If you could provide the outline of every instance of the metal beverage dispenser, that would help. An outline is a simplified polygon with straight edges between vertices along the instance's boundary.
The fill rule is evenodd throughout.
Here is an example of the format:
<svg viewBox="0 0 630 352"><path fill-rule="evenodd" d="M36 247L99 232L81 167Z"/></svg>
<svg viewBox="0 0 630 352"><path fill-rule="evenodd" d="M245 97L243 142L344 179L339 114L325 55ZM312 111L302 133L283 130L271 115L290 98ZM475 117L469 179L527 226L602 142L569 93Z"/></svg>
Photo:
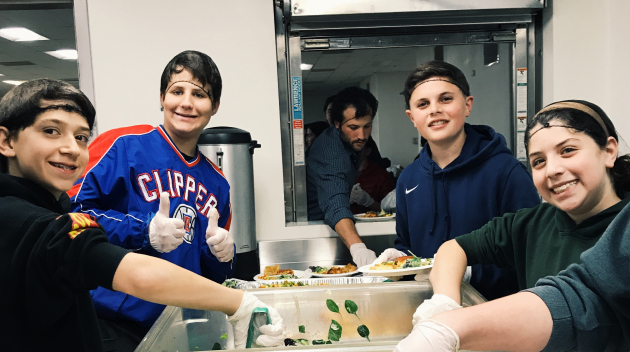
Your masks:
<svg viewBox="0 0 630 352"><path fill-rule="evenodd" d="M255 148L261 148L256 140L252 140L249 132L234 127L213 127L204 130L198 140L199 150L223 172L230 186L230 196L232 212L232 218L230 230L236 245L236 268L234 277L250 281L256 274L260 273L259 260L257 253L254 192L253 165L253 156Z"/></svg>

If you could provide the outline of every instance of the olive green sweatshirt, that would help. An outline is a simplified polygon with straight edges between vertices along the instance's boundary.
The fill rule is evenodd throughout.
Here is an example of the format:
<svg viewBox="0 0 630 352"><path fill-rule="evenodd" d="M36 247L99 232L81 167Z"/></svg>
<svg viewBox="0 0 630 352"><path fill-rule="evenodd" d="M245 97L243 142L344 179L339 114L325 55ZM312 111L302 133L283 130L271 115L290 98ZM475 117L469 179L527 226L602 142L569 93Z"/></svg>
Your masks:
<svg viewBox="0 0 630 352"><path fill-rule="evenodd" d="M532 208L520 210L494 219L479 229L456 238L457 242L466 253L468 265L481 264L494 264L500 267L515 267L518 278L519 289L533 288L538 280L546 276L556 275L571 264L580 262L580 254L595 244L615 217L630 200L628 196L618 203L599 213L577 224L563 211L547 203Z"/></svg>

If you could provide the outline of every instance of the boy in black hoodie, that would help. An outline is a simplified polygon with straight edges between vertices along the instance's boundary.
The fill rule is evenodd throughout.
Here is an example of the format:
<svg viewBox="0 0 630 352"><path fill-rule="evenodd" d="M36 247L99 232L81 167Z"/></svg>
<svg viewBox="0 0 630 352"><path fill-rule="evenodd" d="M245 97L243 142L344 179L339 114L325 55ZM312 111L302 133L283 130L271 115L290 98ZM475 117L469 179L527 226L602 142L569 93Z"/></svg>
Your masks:
<svg viewBox="0 0 630 352"><path fill-rule="evenodd" d="M0 316L0 339L3 349L14 351L44 350L67 351L102 351L100 333L89 290L100 286L124 292L157 303L224 312L234 327L235 343L237 347L244 344L252 311L257 307L268 307L272 323L261 328L262 335L256 342L261 345L271 346L283 344L282 320L275 309L265 305L252 295L224 287L160 259L133 253L108 243L106 235L93 217L80 213L67 213L68 198L65 193L81 175L88 161L87 144L95 121L95 109L84 94L64 81L42 79L28 82L16 87L0 100L0 219L0 299L3 305Z"/></svg>

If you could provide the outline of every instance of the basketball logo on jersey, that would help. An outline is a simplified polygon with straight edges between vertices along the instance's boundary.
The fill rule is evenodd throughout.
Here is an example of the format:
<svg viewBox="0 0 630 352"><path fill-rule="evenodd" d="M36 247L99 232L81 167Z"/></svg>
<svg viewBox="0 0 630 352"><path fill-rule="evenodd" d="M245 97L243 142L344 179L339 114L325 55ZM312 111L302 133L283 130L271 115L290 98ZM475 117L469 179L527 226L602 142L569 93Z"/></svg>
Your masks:
<svg viewBox="0 0 630 352"><path fill-rule="evenodd" d="M174 213L173 218L181 219L184 223L184 228L186 233L183 238L183 241L189 244L191 244L194 238L194 231L195 225L197 218L197 213L192 207L185 204L180 204L176 209Z"/></svg>

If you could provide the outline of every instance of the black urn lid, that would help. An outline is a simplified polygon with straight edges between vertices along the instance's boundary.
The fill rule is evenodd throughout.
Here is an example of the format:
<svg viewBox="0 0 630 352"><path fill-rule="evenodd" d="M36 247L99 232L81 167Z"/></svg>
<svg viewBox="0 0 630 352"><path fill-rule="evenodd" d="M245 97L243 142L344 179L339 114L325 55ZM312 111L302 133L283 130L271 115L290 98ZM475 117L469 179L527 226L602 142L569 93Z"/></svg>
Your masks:
<svg viewBox="0 0 630 352"><path fill-rule="evenodd" d="M198 139L198 145L206 145L229 144L248 144L252 141L250 133L244 130L232 127L227 127L221 126L219 127L205 128Z"/></svg>

